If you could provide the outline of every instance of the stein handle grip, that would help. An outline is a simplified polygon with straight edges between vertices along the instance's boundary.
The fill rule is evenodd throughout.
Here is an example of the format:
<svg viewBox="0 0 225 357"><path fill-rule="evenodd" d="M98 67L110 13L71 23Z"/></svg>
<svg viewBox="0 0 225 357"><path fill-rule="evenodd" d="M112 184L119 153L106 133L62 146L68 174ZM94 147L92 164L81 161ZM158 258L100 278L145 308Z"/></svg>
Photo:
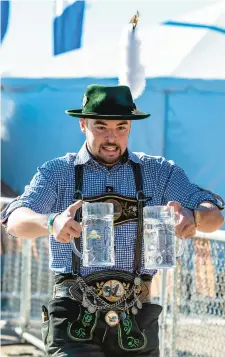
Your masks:
<svg viewBox="0 0 225 357"><path fill-rule="evenodd" d="M176 235L177 239L181 239L182 242L180 247L178 251L177 253L176 251L176 258L178 258L182 256L184 252L185 244L186 243L184 238L181 236L177 236ZM175 224L179 222L178 216L175 212Z"/></svg>
<svg viewBox="0 0 225 357"><path fill-rule="evenodd" d="M75 238L70 235L70 244L73 251L81 260L83 258L83 254L78 250L76 246L74 238L75 239L81 239L79 238ZM74 220L81 224L82 220L81 219L81 208L77 210L75 215Z"/></svg>
<svg viewBox="0 0 225 357"><path fill-rule="evenodd" d="M177 239L181 239L181 245L178 251L177 253L176 251L176 258L178 258L182 256L183 255L186 241L185 240L183 237L177 237Z"/></svg>
<svg viewBox="0 0 225 357"><path fill-rule="evenodd" d="M83 256L81 252L77 249L74 239L74 237L70 236L70 244L73 251L81 260ZM78 239L80 239L79 237Z"/></svg>

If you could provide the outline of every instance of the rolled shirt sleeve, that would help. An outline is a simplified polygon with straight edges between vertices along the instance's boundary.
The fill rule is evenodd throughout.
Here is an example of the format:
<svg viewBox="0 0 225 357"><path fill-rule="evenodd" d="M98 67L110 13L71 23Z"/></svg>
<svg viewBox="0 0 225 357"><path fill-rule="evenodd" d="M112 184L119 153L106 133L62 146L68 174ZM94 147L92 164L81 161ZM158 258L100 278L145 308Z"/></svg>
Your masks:
<svg viewBox="0 0 225 357"><path fill-rule="evenodd" d="M200 188L195 184L191 183L184 171L172 161L165 161L161 168L161 172L160 176L163 181L164 189L163 205L171 201L175 201L179 202L182 206L190 209L194 209L198 207L201 202L207 201L211 202L217 205L217 201L213 194ZM165 170L168 173L165 176ZM167 179L164 178L167 177Z"/></svg>
<svg viewBox="0 0 225 357"><path fill-rule="evenodd" d="M49 161L42 166L38 168L37 172L31 181L30 184L25 187L24 193L13 200L1 213L1 223L6 224L8 218L11 213L16 209L20 207L26 207L32 210L37 213L46 214L51 212L57 198L57 190L56 183L54 177L53 170L51 170L51 162Z"/></svg>

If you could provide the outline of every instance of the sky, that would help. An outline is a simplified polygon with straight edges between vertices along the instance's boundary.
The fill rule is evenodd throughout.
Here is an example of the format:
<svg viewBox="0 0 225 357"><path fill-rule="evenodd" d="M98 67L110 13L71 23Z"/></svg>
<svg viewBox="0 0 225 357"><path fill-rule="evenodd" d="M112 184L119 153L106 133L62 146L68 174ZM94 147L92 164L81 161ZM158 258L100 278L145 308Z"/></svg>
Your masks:
<svg viewBox="0 0 225 357"><path fill-rule="evenodd" d="M10 21L8 31L4 39L0 52L1 73L5 76L20 72L25 74L27 68L31 66L35 69L37 67L50 65L53 54L52 25L55 12L55 1L43 0L31 0L27 1L19 0L11 0L11 6ZM123 24L136 13L137 7L140 12L143 26L150 26L175 17L181 16L189 12L200 9L209 4L219 2L219 0L179 0L175 1L165 0L140 0L136 1L128 0L89 0L85 17L84 28L84 32L85 48L91 47L99 39L93 38L92 29L94 29L101 41L109 44L116 35L119 39L122 29L121 24ZM103 30L107 27L107 31Z"/></svg>

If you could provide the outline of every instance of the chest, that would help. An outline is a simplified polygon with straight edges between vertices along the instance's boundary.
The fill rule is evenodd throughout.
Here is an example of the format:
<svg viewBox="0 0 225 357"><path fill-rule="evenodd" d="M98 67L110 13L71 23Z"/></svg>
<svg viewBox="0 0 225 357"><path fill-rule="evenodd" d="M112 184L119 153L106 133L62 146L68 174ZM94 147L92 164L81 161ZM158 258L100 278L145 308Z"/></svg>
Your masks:
<svg viewBox="0 0 225 357"><path fill-rule="evenodd" d="M101 170L87 167L84 167L82 185L82 192L85 197L98 196L106 193L107 192L113 192L120 195L135 198L136 196L136 188L135 175L132 167L128 165L121 165L121 167L109 170L105 168ZM65 181L58 185L58 191L57 209L61 211L65 210L73 201L73 197L75 190L75 175L74 170L72 170ZM157 183L155 177L150 175L146 175L142 170L143 188L145 197L148 197L147 205L157 205L161 203L162 193L157 188Z"/></svg>

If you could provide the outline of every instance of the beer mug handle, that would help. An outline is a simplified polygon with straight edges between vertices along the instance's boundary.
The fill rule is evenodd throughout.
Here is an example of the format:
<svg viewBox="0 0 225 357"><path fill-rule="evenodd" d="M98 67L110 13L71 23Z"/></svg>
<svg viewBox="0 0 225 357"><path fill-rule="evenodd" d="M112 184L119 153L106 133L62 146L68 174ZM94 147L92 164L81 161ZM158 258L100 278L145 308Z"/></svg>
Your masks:
<svg viewBox="0 0 225 357"><path fill-rule="evenodd" d="M79 238L75 238L70 235L70 244L73 251L81 260L83 258L83 254L78 250L75 243L75 239L81 239ZM81 217L81 208L77 210L75 216L75 220L78 222L82 222ZM83 197L82 198L83 200Z"/></svg>
<svg viewBox="0 0 225 357"><path fill-rule="evenodd" d="M81 260L83 256L82 254L77 248L74 240L75 238L71 236L70 237L70 244L73 251ZM79 239L81 238L76 238Z"/></svg>
<svg viewBox="0 0 225 357"><path fill-rule="evenodd" d="M178 258L182 256L184 252L185 244L186 242L184 238L180 236L176 236L177 239L181 240L181 245L178 251L177 253L176 251L176 258ZM178 223L178 219L176 215L176 212L175 214L175 224Z"/></svg>
<svg viewBox="0 0 225 357"><path fill-rule="evenodd" d="M186 241L184 241L186 240L182 237L175 236L178 238L176 239L181 239L181 245L178 251L177 253L176 251L176 258L178 258L182 256L183 255Z"/></svg>

